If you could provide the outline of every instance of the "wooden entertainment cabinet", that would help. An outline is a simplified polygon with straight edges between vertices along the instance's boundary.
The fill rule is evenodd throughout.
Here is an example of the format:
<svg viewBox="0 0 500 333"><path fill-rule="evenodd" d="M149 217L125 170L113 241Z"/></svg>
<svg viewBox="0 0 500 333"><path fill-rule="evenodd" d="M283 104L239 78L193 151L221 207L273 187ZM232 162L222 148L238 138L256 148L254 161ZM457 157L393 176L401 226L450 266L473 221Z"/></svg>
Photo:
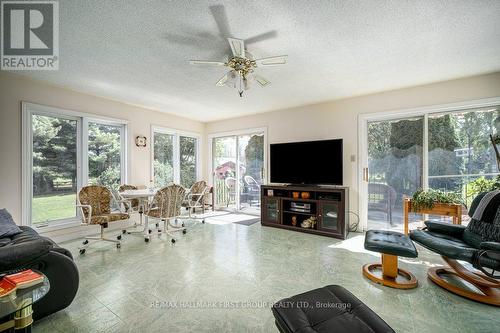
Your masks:
<svg viewBox="0 0 500 333"><path fill-rule="evenodd" d="M348 187L342 187L302 186L264 185L261 188L261 225L268 226L338 238L345 239L349 231L348 198ZM302 222L312 216L316 217L317 223L311 228L305 228L301 226ZM292 224L292 217L295 217L296 225Z"/></svg>

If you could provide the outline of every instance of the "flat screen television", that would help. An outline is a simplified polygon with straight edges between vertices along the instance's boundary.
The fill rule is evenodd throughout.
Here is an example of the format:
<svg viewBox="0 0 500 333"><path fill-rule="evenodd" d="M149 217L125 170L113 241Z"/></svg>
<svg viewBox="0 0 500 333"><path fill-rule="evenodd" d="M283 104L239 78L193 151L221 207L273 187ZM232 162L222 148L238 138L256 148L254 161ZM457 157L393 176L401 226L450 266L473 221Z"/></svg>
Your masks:
<svg viewBox="0 0 500 333"><path fill-rule="evenodd" d="M270 146L270 179L271 183L303 184L314 185L343 185L343 139L335 139L329 140L272 144Z"/></svg>

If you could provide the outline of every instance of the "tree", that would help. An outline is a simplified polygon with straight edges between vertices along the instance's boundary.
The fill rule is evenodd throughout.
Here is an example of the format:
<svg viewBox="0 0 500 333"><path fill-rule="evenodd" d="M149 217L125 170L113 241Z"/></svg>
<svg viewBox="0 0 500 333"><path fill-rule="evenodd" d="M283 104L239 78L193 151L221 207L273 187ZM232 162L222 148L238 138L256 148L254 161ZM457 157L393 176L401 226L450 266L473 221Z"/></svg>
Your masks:
<svg viewBox="0 0 500 333"><path fill-rule="evenodd" d="M55 190L55 181L68 182L72 191L75 191L77 186L76 179L76 151L77 147L76 142L76 121L38 115L34 115L32 120L33 132L33 180L34 194L37 195L51 193Z"/></svg>
<svg viewBox="0 0 500 333"><path fill-rule="evenodd" d="M246 174L251 176L258 181L262 179L262 174L264 151L264 135L252 135L245 149Z"/></svg>
<svg viewBox="0 0 500 333"><path fill-rule="evenodd" d="M121 167L120 169L121 159L120 153L121 149L120 130L117 126L93 123L89 123L88 148L89 174L90 181L97 184L107 186L113 189L117 189L120 184L121 177Z"/></svg>

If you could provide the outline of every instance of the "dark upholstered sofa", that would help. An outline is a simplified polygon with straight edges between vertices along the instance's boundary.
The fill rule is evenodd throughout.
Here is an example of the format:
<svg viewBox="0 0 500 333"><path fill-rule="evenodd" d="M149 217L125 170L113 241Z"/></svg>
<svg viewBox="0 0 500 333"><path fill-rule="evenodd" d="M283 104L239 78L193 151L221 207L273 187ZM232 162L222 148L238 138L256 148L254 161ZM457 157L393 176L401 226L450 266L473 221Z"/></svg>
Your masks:
<svg viewBox="0 0 500 333"><path fill-rule="evenodd" d="M54 242L48 238L40 236L36 231L29 227L21 226L20 228L22 232L10 237L6 237L0 238L0 271L2 273L20 269L35 269L40 271L48 277L50 284L50 290L48 294L33 305L33 316L35 320L41 318L65 308L70 305L74 298L78 289L79 281L79 275L78 270L69 251L59 246Z"/></svg>

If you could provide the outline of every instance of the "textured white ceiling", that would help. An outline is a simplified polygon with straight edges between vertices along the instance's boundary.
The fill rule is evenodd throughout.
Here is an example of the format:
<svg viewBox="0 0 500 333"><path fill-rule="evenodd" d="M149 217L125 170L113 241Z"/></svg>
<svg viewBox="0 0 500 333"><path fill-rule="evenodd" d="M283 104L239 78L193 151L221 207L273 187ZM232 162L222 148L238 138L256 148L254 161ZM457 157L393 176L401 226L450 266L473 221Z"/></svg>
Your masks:
<svg viewBox="0 0 500 333"><path fill-rule="evenodd" d="M19 73L77 90L203 121L209 121L358 95L491 72L500 70L500 1L395 0L391 1L302 0L298 1L272 0L250 1L246 0L214 1L60 0L60 70L55 72L25 72ZM258 73L271 81L271 85L265 88L255 86L241 99L233 89L213 85L224 74L225 69L189 65L188 59L223 60L229 49L225 38L230 36L249 40L248 49L256 58L284 54L289 54L289 63L285 66L258 69ZM261 34L269 38L252 38ZM221 19L226 12L227 24Z"/></svg>

